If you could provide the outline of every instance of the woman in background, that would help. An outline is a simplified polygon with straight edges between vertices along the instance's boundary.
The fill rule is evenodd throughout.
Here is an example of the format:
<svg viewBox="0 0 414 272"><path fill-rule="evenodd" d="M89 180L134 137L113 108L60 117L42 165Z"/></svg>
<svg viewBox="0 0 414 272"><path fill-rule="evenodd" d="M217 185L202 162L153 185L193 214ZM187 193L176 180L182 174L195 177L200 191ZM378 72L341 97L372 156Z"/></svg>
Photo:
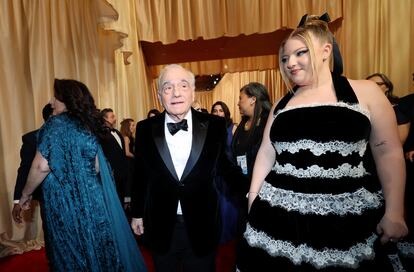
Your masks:
<svg viewBox="0 0 414 272"><path fill-rule="evenodd" d="M406 117L404 113L400 109L399 104L399 98L393 94L393 84L385 74L379 73L375 73L370 75L365 79L375 82L381 89L393 107L397 120L399 134L401 143L404 144L408 136L409 130L409 122Z"/></svg>
<svg viewBox="0 0 414 272"><path fill-rule="evenodd" d="M131 193L134 175L134 164L135 150L134 152L135 144L135 134L136 124L132 118L126 118L121 122L121 126L120 131L123 137L125 145L125 154L127 159L127 163L128 175L127 180L123 189L125 198L124 209L128 216L130 208L130 203Z"/></svg>
<svg viewBox="0 0 414 272"><path fill-rule="evenodd" d="M225 118L226 122L227 132L226 154L228 155L229 159L232 159L232 155L231 146L233 135L235 128L228 106L222 101L218 101L213 104L213 105L211 109L211 114L219 116Z"/></svg>
<svg viewBox="0 0 414 272"><path fill-rule="evenodd" d="M397 104L398 104L399 98L393 94L393 84L385 74L379 73L374 73L365 78L374 82L379 86L393 106Z"/></svg>
<svg viewBox="0 0 414 272"><path fill-rule="evenodd" d="M135 132L135 128L136 126L134 120L130 118L126 118L121 122L121 126L120 131L124 139L125 145L125 155L129 158L134 158L134 154L135 136L134 137Z"/></svg>
<svg viewBox="0 0 414 272"><path fill-rule="evenodd" d="M26 185L23 190L20 205L25 209L29 209L31 196L35 188L42 184L43 207L42 214L46 251L51 271L146 271L145 265L117 195L112 174L97 137L104 131L104 122L100 113L95 106L93 98L88 89L83 83L73 80L63 80L55 79L54 86L54 96L50 102L53 109L53 114L39 131L37 151L31 167Z"/></svg>
<svg viewBox="0 0 414 272"><path fill-rule="evenodd" d="M216 185L219 192L222 228L220 240L220 244L224 245L227 250L223 250L217 254L217 266L220 270L216 272L225 271L232 271L235 267L235 263L236 245L235 240L237 232L239 209L239 205L236 197L229 192L229 187L222 177L217 177L216 181ZM232 160L231 144L235 127L228 107L223 101L216 101L211 108L211 114L225 118L226 122L227 134L226 148L225 150L229 160Z"/></svg>
<svg viewBox="0 0 414 272"><path fill-rule="evenodd" d="M262 83L252 82L240 88L240 93L238 105L242 119L235 132L233 138L232 146L233 158L241 168L243 172L248 178L250 180L251 178L254 162L262 140L264 128L271 108L271 104L267 88Z"/></svg>

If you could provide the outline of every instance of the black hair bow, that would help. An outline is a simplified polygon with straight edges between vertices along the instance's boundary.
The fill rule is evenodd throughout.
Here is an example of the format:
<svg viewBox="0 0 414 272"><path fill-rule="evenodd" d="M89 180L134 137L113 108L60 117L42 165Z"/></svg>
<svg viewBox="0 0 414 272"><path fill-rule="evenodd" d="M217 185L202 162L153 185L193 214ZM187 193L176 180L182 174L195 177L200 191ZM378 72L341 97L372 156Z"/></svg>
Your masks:
<svg viewBox="0 0 414 272"><path fill-rule="evenodd" d="M333 68L333 73L337 75L341 75L343 72L343 63L341 54L337 43L335 37L333 39L333 55L334 59ZM329 23L331 20L328 14L329 13L324 13L324 14L318 17L318 19L323 21L327 23ZM304 14L306 15L303 15L299 23L298 27L302 27L305 23L308 17L308 14Z"/></svg>

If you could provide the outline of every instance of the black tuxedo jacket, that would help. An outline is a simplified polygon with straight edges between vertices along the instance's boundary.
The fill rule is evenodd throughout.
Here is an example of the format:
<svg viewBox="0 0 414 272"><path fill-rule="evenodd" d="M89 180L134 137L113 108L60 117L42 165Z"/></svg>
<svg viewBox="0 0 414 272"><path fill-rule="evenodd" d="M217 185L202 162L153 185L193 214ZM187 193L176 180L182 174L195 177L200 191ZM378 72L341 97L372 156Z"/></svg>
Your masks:
<svg viewBox="0 0 414 272"><path fill-rule="evenodd" d="M37 135L38 129L30 132L23 135L22 140L23 143L20 150L20 156L21 160L19 168L18 167L16 182L14 192L14 200L19 200L21 197L22 191L27 181L27 179L31 165L36 153L37 147ZM33 199L40 200L40 186L33 192Z"/></svg>
<svg viewBox="0 0 414 272"><path fill-rule="evenodd" d="M137 123L135 148L136 156L135 176L132 195L132 218L143 218L145 238L152 250L159 254L166 253L169 248L176 220L178 201L180 200L182 210L187 230L194 252L200 256L210 253L217 248L221 228L218 195L214 182L216 175L221 175L233 185L239 183L241 190L245 190L248 186L239 168L231 163L225 154L226 138L226 130L224 118L198 112L192 109L193 135L190 155L180 180L178 179L166 141L164 132L165 112L152 118Z"/></svg>
<svg viewBox="0 0 414 272"><path fill-rule="evenodd" d="M127 159L125 153L125 143L122 135L119 131L115 129L115 131L121 139L122 149L119 145L117 141L108 128L107 132L100 136L100 140L104 154L112 168L118 194L121 199L123 203L124 191L128 176L128 172Z"/></svg>

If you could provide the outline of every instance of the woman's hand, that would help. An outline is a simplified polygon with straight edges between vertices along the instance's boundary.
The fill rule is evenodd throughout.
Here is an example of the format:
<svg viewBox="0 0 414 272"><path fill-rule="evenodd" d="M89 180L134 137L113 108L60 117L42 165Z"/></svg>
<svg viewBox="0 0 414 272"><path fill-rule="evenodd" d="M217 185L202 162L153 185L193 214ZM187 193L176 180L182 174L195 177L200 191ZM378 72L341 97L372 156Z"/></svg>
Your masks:
<svg viewBox="0 0 414 272"><path fill-rule="evenodd" d="M382 244L384 244L388 242L396 242L408 234L408 229L406 224L404 220L405 219L400 216L392 216L385 214L377 226L377 233L381 236L380 240Z"/></svg>

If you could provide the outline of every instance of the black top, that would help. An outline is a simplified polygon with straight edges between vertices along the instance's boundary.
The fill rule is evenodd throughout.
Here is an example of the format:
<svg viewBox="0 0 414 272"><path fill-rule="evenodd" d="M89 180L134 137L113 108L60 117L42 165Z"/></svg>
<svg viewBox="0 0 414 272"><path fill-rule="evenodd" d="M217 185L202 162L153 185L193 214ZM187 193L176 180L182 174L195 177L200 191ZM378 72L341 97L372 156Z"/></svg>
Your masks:
<svg viewBox="0 0 414 272"><path fill-rule="evenodd" d="M410 130L407 138L405 143L404 144L404 151L409 151L414 150L414 94L411 94L401 98L398 105L398 109L401 113L403 120L404 121L398 124L402 124L411 123Z"/></svg>
<svg viewBox="0 0 414 272"><path fill-rule="evenodd" d="M253 133L250 133L250 130L246 131L244 128L245 122L241 122L238 126L234 134L232 143L233 157L234 162L237 162L237 156L246 154L247 163L248 177L250 181L251 177L255 160L262 141L264 129L266 124L269 112L267 111L262 111L258 124L257 123Z"/></svg>

